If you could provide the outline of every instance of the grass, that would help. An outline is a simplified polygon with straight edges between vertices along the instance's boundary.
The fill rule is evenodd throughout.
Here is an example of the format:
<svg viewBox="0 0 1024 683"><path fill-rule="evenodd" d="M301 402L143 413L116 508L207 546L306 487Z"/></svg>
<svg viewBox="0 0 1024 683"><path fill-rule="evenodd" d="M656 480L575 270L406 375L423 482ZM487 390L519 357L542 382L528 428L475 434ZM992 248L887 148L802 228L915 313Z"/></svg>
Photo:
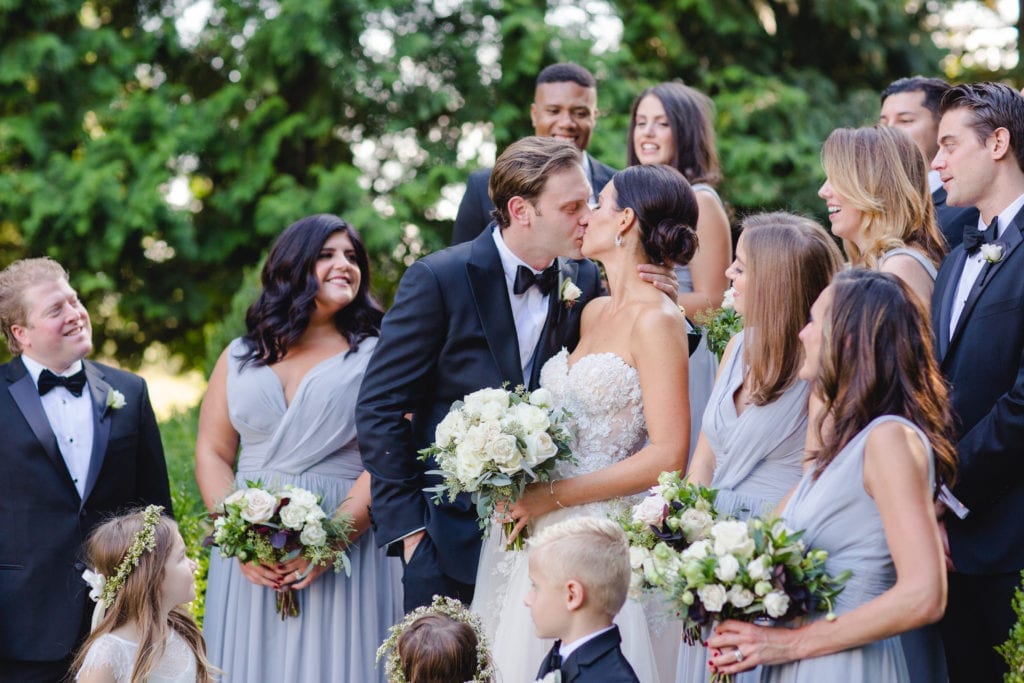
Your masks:
<svg viewBox="0 0 1024 683"><path fill-rule="evenodd" d="M198 418L198 406L187 411L175 413L160 423L161 434L164 446L174 512L189 555L198 565L196 576L196 599L190 604L190 610L201 625L204 612L206 583L210 550L201 545L211 528L206 519L206 511L195 480L194 471L194 451L196 439Z"/></svg>

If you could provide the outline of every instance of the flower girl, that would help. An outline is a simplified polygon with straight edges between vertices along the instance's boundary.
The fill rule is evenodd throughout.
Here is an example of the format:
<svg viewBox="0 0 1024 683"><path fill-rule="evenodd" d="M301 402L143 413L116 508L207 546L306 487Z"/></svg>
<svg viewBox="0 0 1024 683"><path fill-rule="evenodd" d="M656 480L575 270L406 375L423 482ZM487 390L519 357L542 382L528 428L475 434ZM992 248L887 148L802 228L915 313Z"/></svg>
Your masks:
<svg viewBox="0 0 1024 683"><path fill-rule="evenodd" d="M152 505L144 509L112 519L95 529L86 545L86 558L89 568L82 575L92 589L89 595L96 603L91 632L78 654L72 668L78 683L209 683L211 668L205 657L205 644L198 626L183 606L195 597L194 562L187 557L184 542L173 519L162 515L163 507Z"/></svg>

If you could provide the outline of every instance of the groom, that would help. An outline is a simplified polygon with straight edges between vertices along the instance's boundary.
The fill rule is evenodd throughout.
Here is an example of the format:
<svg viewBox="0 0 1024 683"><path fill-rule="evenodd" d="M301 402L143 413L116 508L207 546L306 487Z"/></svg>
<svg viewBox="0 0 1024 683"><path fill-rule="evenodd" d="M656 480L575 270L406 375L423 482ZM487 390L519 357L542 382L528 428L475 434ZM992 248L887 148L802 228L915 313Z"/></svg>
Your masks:
<svg viewBox="0 0 1024 683"><path fill-rule="evenodd" d="M470 601L473 593L482 533L468 493L437 506L423 489L439 480L424 474L435 465L417 460L417 451L433 442L436 427L454 402L480 388L523 385L536 388L543 364L563 346L572 349L579 340L579 317L585 304L603 291L598 270L592 262L579 259L591 191L581 164L580 152L570 143L552 138L528 137L510 145L496 162L489 183L497 229L486 230L474 240L434 253L414 263L403 276L393 306L384 318L380 339L366 374L357 405L357 425L364 462L372 477L372 515L376 539L404 561L405 610L430 603L435 593ZM653 269L655 286L670 292L673 288L666 269Z"/></svg>
<svg viewBox="0 0 1024 683"><path fill-rule="evenodd" d="M160 435L143 380L135 375L83 359L93 349L90 319L58 262L45 258L18 260L0 272L0 327L15 358L0 367L0 426L0 639L0 681L53 682L65 679L74 650L88 632L92 607L78 562L83 542L94 526L123 509L153 503L170 510L169 486Z"/></svg>

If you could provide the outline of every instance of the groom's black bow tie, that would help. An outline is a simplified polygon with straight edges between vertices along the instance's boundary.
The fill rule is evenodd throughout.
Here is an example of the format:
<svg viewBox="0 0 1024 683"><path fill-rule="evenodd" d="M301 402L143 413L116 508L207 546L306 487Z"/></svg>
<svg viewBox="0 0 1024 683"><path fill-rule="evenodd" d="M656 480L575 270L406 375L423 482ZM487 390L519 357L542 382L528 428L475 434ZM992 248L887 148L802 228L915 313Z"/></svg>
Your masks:
<svg viewBox="0 0 1024 683"><path fill-rule="evenodd" d="M557 260L539 274L535 274L533 270L523 265L518 266L515 277L513 290L516 295L524 294L531 286L536 285L543 295L547 295L554 289L557 283L558 275L558 265Z"/></svg>
<svg viewBox="0 0 1024 683"><path fill-rule="evenodd" d="M41 371L38 381L38 390L40 396L44 395L57 386L63 386L75 396L81 396L84 387L86 383L86 377L84 367L75 374L68 376L59 376L46 369Z"/></svg>
<svg viewBox="0 0 1024 683"><path fill-rule="evenodd" d="M996 238L998 220L998 216L992 220L987 229L983 231L979 230L973 225L966 226L964 230L963 243L967 254L972 255L978 251L982 244L994 242Z"/></svg>

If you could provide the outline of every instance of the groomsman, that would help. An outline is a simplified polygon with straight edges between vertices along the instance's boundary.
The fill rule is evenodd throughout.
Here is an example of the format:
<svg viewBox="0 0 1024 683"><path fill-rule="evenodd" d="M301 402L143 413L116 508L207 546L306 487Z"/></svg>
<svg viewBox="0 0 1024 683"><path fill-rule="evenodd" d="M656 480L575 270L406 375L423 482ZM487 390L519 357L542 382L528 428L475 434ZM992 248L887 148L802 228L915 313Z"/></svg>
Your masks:
<svg viewBox="0 0 1024 683"><path fill-rule="evenodd" d="M576 146L553 138L529 137L510 145L497 161L490 178L490 190L499 208L496 228L485 231L471 241L429 255L410 266L400 282L394 305L384 317L380 339L363 380L357 407L357 427L365 466L372 476L372 517L377 541L404 560L405 610L430 603L434 594L444 594L466 601L472 599L481 541L476 512L468 493L438 506L424 489L440 480L425 473L436 466L419 461L416 452L433 442L436 427L454 402L480 388L525 385L536 388L543 364L563 346L572 349L578 341L580 313L587 302L603 291L595 263L579 258L591 191ZM656 285L674 297L676 284L669 268L652 268ZM563 285L570 281L581 291L567 301Z"/></svg>
<svg viewBox="0 0 1024 683"><path fill-rule="evenodd" d="M14 359L0 367L4 387L0 392L0 424L4 425L0 449L0 681L61 681L67 674L74 650L88 632L92 608L79 559L82 543L94 526L126 508L153 503L172 509L161 439L144 381L136 375L83 359L93 349L90 318L59 264L47 258L16 261L0 273L0 325Z"/></svg>
<svg viewBox="0 0 1024 683"><path fill-rule="evenodd" d="M958 477L953 492L970 512L962 518L949 509L943 517L948 541L949 588L948 605L941 627L951 682L1000 681L1007 668L993 648L1005 640L1014 621L1011 600L1024 566L1024 405L1024 253L1024 98L1015 90L997 83L976 83L952 87L942 98L937 153L931 167L940 173L949 205L978 207L981 219L965 231L963 244L950 252L939 272L932 300L932 322L941 369L951 385L951 402L958 419Z"/></svg>
<svg viewBox="0 0 1024 683"><path fill-rule="evenodd" d="M939 102L950 86L945 80L915 76L896 80L881 93L881 109L879 121L880 125L900 128L910 135L930 163L938 150ZM943 187L937 171L931 170L927 176L936 213L936 219L950 249L962 243L964 226L974 226L978 218L977 209L972 206L955 206L948 203L946 191Z"/></svg>
<svg viewBox="0 0 1024 683"><path fill-rule="evenodd" d="M597 118L597 100L596 79L586 68L572 63L557 63L544 68L537 77L534 98L530 108L531 121L537 136L558 138L572 142L581 152L581 162L591 187L591 199L596 200L597 195L616 171L586 153ZM452 244L470 241L480 234L492 221L493 202L488 193L488 185L491 169L484 168L470 174L453 229Z"/></svg>

